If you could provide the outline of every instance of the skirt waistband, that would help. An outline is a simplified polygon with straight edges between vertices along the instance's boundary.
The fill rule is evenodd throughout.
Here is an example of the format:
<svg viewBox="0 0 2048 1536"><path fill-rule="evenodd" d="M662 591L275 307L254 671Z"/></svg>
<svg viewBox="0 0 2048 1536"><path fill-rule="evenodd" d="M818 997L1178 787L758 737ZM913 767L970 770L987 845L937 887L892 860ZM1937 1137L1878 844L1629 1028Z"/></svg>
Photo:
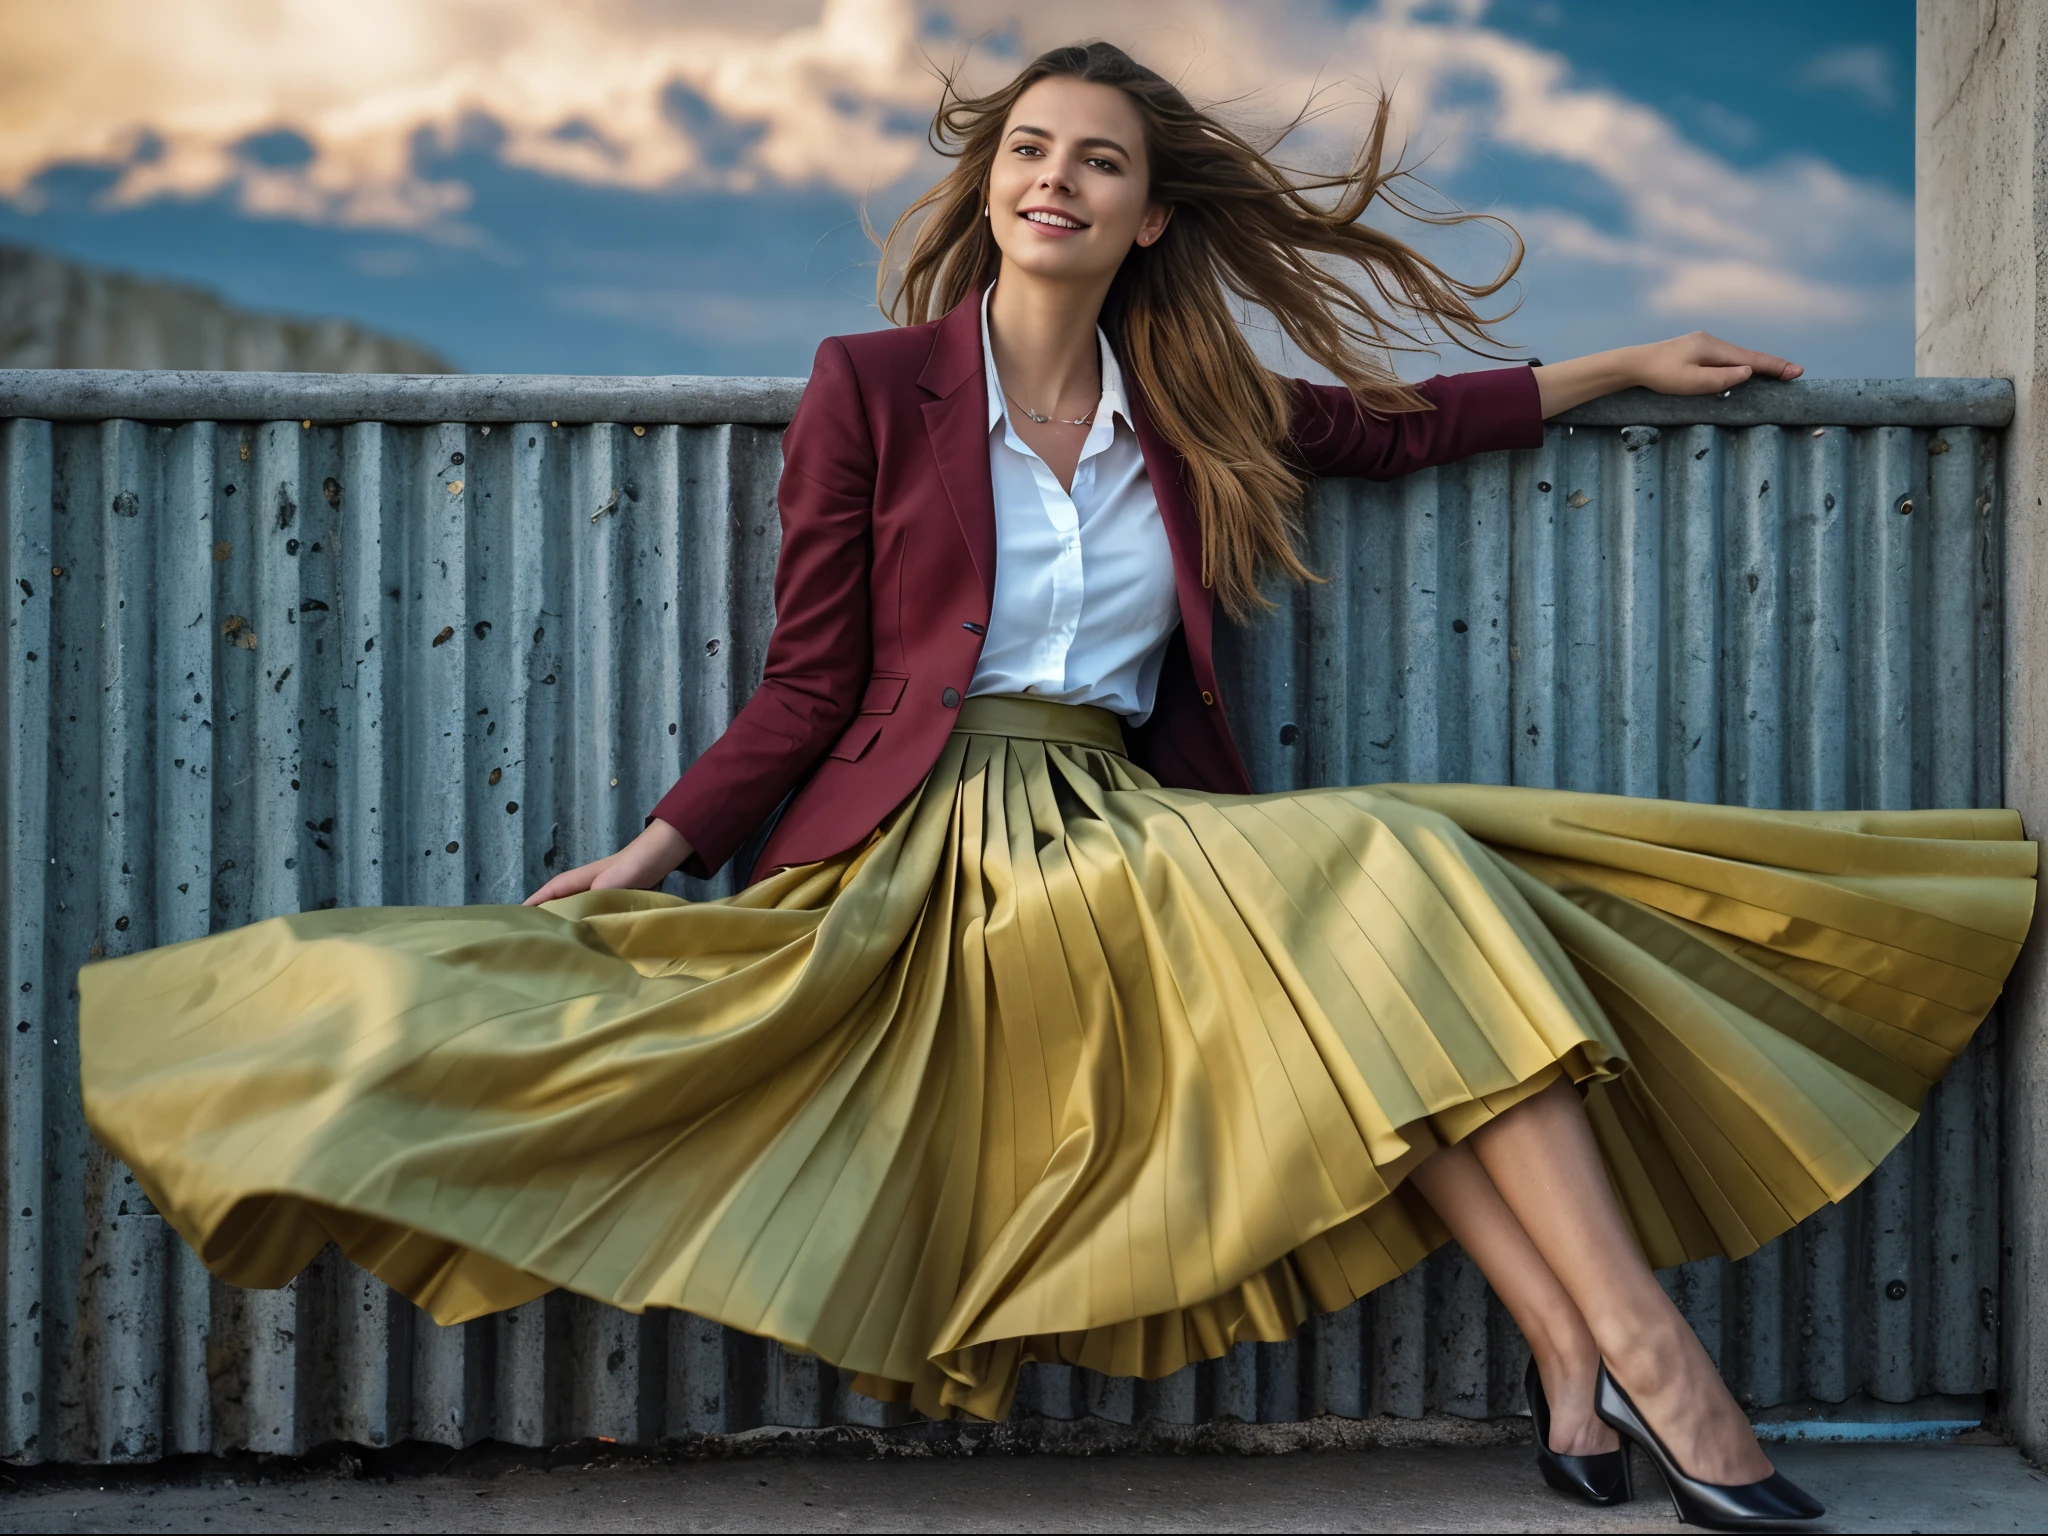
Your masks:
<svg viewBox="0 0 2048 1536"><path fill-rule="evenodd" d="M1069 743L1127 756L1121 716L1095 706L1067 704L1018 695L981 695L962 701L955 730L964 733Z"/></svg>

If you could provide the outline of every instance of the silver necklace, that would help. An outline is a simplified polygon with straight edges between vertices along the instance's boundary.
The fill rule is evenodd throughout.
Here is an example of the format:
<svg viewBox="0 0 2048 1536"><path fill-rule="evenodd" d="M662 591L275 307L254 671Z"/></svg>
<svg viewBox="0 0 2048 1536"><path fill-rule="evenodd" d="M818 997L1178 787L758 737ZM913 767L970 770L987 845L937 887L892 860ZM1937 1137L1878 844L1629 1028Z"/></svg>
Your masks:
<svg viewBox="0 0 2048 1536"><path fill-rule="evenodd" d="M1097 409L1092 409L1085 417L1078 419L1055 418L1038 412L1019 401L1004 387L1003 392L1006 398L1033 422L1040 425L1050 423L1067 425L1092 426Z"/></svg>

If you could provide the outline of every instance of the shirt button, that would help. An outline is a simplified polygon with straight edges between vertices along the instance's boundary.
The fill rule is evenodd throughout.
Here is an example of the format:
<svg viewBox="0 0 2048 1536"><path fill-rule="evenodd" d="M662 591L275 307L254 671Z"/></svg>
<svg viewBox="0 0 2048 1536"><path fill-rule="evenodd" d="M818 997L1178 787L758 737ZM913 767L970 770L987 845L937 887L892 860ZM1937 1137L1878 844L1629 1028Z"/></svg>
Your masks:
<svg viewBox="0 0 2048 1536"><path fill-rule="evenodd" d="M947 686L941 693L941 702L944 707L950 709L957 707L960 702L960 696L956 689Z"/></svg>
<svg viewBox="0 0 2048 1536"><path fill-rule="evenodd" d="M1213 706L1215 702L1213 694L1209 690L1204 690L1201 695L1203 703L1207 706Z"/></svg>

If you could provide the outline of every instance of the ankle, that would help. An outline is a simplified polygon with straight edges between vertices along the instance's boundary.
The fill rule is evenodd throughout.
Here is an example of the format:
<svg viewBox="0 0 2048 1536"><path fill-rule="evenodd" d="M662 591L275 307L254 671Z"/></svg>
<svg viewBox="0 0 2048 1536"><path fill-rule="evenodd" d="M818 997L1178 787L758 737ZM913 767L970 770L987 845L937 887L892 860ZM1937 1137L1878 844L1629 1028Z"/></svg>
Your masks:
<svg viewBox="0 0 2048 1536"><path fill-rule="evenodd" d="M1599 1354L1613 1378L1627 1390L1648 1390L1677 1372L1682 1372L1693 1353L1703 1354L1696 1337L1680 1318L1649 1319L1630 1327L1610 1330L1610 1336L1602 1341Z"/></svg>
<svg viewBox="0 0 2048 1536"><path fill-rule="evenodd" d="M1567 1383L1584 1383L1590 1386L1597 1374L1601 1358L1597 1347L1589 1337L1577 1340L1532 1342L1531 1353L1539 1372L1545 1380L1561 1387Z"/></svg>

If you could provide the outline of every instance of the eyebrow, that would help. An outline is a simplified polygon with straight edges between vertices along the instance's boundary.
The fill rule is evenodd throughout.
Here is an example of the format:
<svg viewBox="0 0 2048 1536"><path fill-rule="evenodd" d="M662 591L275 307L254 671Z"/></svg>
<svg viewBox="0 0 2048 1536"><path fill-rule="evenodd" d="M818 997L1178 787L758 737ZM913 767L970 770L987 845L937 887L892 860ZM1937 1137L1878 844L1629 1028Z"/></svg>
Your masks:
<svg viewBox="0 0 2048 1536"><path fill-rule="evenodd" d="M1090 137L1078 141L1081 148L1106 147L1128 157L1130 152L1118 141L1104 137ZM1017 124L1008 131L1012 135L1022 133L1049 140L1054 136L1047 130L1029 124Z"/></svg>

